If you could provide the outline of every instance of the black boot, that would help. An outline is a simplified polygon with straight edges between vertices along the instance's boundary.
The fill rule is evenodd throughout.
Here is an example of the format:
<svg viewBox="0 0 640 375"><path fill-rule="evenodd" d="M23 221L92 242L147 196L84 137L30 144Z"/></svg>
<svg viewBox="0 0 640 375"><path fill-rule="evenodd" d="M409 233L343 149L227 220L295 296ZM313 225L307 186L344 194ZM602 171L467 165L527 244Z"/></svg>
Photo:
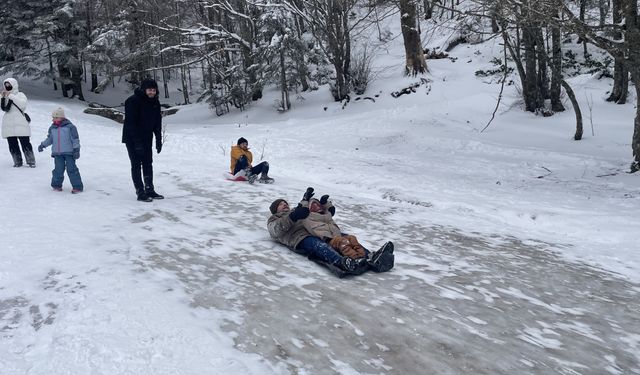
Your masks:
<svg viewBox="0 0 640 375"><path fill-rule="evenodd" d="M370 267L366 259L366 258L353 259L348 257L343 257L338 264L339 267L347 273L354 275L359 275L367 271Z"/></svg>
<svg viewBox="0 0 640 375"><path fill-rule="evenodd" d="M13 167L22 167L23 163L22 157L20 153L14 154L16 153L12 154L12 155L14 163Z"/></svg>
<svg viewBox="0 0 640 375"><path fill-rule="evenodd" d="M390 270L394 267L394 247L393 243L389 241L382 246L379 250L371 254L370 258L368 262L372 269L376 272L386 272Z"/></svg>
<svg viewBox="0 0 640 375"><path fill-rule="evenodd" d="M145 185L145 192L148 197L152 199L164 199L164 196L159 194L154 190L153 179L154 178L146 176L144 177Z"/></svg>
<svg viewBox="0 0 640 375"><path fill-rule="evenodd" d="M146 194L144 190L145 189L136 189L137 199L138 201L147 202L151 202L154 200Z"/></svg>
<svg viewBox="0 0 640 375"><path fill-rule="evenodd" d="M35 168L36 165L35 158L34 154L32 150L26 149L27 150L23 150L25 155L26 162L31 168Z"/></svg>

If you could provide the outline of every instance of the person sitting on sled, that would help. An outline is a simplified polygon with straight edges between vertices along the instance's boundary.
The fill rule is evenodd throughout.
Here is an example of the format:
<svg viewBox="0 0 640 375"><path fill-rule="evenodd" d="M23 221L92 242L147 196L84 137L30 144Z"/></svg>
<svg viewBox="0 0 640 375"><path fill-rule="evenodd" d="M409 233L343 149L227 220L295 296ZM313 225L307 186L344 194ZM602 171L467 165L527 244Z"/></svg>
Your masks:
<svg viewBox="0 0 640 375"><path fill-rule="evenodd" d="M347 274L358 275L370 270L377 272L385 272L394 267L393 243L387 242L377 251L372 253L359 244L355 237L343 234L333 221L332 217L335 213L335 208L328 199L328 195L323 196L320 200L312 199L314 188L308 188L298 206L292 210L285 199L276 199L270 206L271 217L268 219L267 226L271 237L291 250L305 256L332 269L337 269Z"/></svg>
<svg viewBox="0 0 640 375"><path fill-rule="evenodd" d="M247 179L250 184L254 183L260 174L259 182L264 183L273 183L274 179L268 176L269 166L268 162L264 161L252 168L252 163L253 157L251 151L249 151L248 142L244 137L238 138L237 145L231 147L231 161L230 168L231 174L235 175L241 171L245 171Z"/></svg>

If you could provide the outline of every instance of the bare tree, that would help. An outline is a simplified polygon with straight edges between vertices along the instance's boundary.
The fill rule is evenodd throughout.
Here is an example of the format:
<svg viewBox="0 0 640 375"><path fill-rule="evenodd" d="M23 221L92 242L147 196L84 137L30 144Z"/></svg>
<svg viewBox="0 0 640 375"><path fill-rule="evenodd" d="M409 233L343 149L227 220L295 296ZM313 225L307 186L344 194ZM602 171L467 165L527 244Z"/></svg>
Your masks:
<svg viewBox="0 0 640 375"><path fill-rule="evenodd" d="M333 92L334 100L340 101L346 98L351 90L351 36L352 32L374 12L375 7L367 8L361 8L364 12L358 12L358 0L308 0L303 2L303 9L298 2L290 0L283 1L289 9L303 19L329 62L333 65L336 74L335 85Z"/></svg>
<svg viewBox="0 0 640 375"><path fill-rule="evenodd" d="M404 43L406 60L405 67L405 74L413 76L427 72L427 67L420 36L416 23L416 4L414 0L400 0L399 4L401 17L401 27Z"/></svg>

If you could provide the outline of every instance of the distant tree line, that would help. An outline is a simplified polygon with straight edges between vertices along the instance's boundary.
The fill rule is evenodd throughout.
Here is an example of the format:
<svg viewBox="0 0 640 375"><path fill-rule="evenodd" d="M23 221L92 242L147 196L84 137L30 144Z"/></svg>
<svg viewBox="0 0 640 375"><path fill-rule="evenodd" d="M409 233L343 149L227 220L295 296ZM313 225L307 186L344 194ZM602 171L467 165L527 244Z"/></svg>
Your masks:
<svg viewBox="0 0 640 375"><path fill-rule="evenodd" d="M242 108L252 101L260 99L264 85L274 84L281 88L282 94L279 110L290 109L289 92L311 90L329 82L335 101L344 100L355 88L364 91L368 79L359 70L370 68L370 58L358 56L367 48L355 48L353 34L371 28L381 14L415 8L411 1L315 0L169 0L13 0L0 8L0 69L39 78L46 78L65 95L84 100L83 89L99 93L116 79L125 79L134 85L143 77L152 76L162 83L165 97L169 95L167 84L172 79L179 80L183 103L189 103L192 91L203 92L201 99L207 100L222 114L231 106ZM407 74L424 73L426 66L423 56L417 60L408 56ZM413 33L409 52L421 56L422 50L419 36L413 28L406 33ZM196 70L202 78L199 90L193 90L194 81L191 76ZM416 23L415 12L401 22L412 25Z"/></svg>

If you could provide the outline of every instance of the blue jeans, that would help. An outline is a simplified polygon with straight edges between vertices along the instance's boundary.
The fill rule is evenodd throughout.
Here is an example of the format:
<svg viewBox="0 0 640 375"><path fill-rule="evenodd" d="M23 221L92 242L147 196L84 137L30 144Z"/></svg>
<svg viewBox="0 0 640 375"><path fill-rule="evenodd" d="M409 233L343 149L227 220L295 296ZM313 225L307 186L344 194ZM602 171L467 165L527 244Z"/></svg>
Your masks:
<svg viewBox="0 0 640 375"><path fill-rule="evenodd" d="M83 185L78 167L76 166L76 162L72 155L68 154L63 155L57 155L53 156L54 160L54 167L52 174L51 186L55 188L61 188L64 180L64 172L66 168L69 179L73 188L79 190L83 190Z"/></svg>
<svg viewBox="0 0 640 375"><path fill-rule="evenodd" d="M337 264L343 257L327 243L317 237L311 236L307 236L296 246L295 252L309 257L313 257L330 264Z"/></svg>

